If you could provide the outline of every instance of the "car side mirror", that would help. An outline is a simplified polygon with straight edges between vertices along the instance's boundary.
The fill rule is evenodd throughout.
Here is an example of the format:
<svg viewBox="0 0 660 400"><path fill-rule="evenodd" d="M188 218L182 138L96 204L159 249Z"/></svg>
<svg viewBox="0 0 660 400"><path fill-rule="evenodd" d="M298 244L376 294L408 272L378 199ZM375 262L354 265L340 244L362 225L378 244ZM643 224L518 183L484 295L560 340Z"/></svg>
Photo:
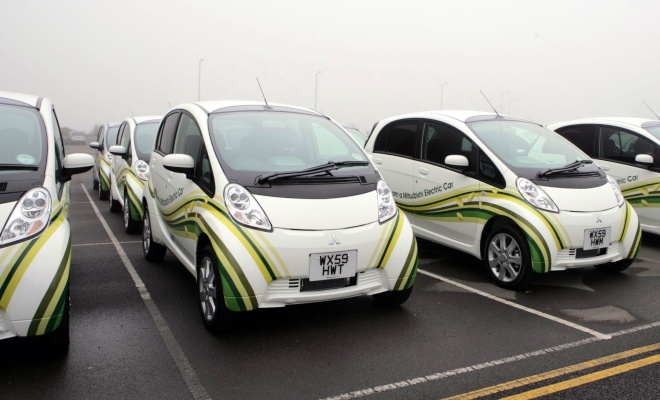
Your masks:
<svg viewBox="0 0 660 400"><path fill-rule="evenodd" d="M63 183L71 180L73 175L83 173L89 170L93 167L95 161L93 156L89 154L79 153L74 153L65 156L62 163L63 169L62 175L59 180Z"/></svg>
<svg viewBox="0 0 660 400"><path fill-rule="evenodd" d="M91 142L89 145L89 147L97 150L102 150L102 147L99 142Z"/></svg>
<svg viewBox="0 0 660 400"><path fill-rule="evenodd" d="M127 159L127 151L125 147L120 145L112 145L108 150L111 154L122 157L123 159Z"/></svg>
<svg viewBox="0 0 660 400"><path fill-rule="evenodd" d="M451 166L460 170L465 170L469 166L469 162L467 158L465 156L461 155L450 155L445 158L445 164Z"/></svg>
<svg viewBox="0 0 660 400"><path fill-rule="evenodd" d="M654 162L654 157L648 154L638 154L635 158L635 162L642 164L652 165Z"/></svg>
<svg viewBox="0 0 660 400"><path fill-rule="evenodd" d="M192 179L194 174L194 162L193 158L189 155L185 154L168 154L163 159L163 167L169 171L176 173L181 173L186 174L187 179Z"/></svg>

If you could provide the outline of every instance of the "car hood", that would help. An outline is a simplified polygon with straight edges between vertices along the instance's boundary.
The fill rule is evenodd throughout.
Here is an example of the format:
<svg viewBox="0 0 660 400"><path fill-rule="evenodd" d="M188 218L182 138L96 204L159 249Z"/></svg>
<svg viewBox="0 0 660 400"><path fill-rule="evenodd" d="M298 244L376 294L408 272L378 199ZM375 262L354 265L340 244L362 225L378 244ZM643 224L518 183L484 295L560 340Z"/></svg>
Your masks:
<svg viewBox="0 0 660 400"><path fill-rule="evenodd" d="M8 219L16 204L16 200L12 202L4 203L5 204L0 204L0 231L3 229Z"/></svg>
<svg viewBox="0 0 660 400"><path fill-rule="evenodd" d="M587 212L602 211L618 206L618 203L614 191L607 181L604 185L592 188L583 189L569 188L562 188L541 186L543 190L547 193L561 211Z"/></svg>
<svg viewBox="0 0 660 400"><path fill-rule="evenodd" d="M364 194L340 198L322 199L300 199L254 195L256 199L264 210L274 228L305 230L330 230L341 229L365 225L377 221L378 217L376 191L371 191Z"/></svg>

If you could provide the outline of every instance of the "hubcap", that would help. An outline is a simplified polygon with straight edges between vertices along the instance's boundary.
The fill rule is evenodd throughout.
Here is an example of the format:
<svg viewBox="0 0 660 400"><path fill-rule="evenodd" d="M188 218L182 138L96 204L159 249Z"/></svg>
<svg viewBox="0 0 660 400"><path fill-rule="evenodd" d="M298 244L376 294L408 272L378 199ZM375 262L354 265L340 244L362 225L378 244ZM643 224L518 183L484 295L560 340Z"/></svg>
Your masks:
<svg viewBox="0 0 660 400"><path fill-rule="evenodd" d="M204 257L201 262L198 274L198 280L200 299L200 303L203 316L207 321L211 321L215 316L217 309L217 292L215 272L212 262L208 257Z"/></svg>
<svg viewBox="0 0 660 400"><path fill-rule="evenodd" d="M125 195L124 198L123 212L124 216L124 227L128 227L130 220L130 206L127 195Z"/></svg>
<svg viewBox="0 0 660 400"><path fill-rule="evenodd" d="M499 233L492 238L488 248L488 260L489 266L494 276L502 282L512 282L519 276L522 269L522 256L520 247L516 240L511 236L505 233Z"/></svg>
<svg viewBox="0 0 660 400"><path fill-rule="evenodd" d="M146 253L148 253L150 246L151 235L150 222L150 218L147 210L145 209L144 221L143 234L143 249L146 255Z"/></svg>

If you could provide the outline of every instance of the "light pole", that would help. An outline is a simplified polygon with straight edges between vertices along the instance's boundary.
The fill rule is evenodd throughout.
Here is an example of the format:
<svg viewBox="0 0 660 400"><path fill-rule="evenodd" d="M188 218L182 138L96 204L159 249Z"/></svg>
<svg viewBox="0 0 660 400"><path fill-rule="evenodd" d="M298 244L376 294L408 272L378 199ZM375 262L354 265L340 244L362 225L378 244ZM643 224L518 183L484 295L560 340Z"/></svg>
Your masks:
<svg viewBox="0 0 660 400"><path fill-rule="evenodd" d="M323 71L317 71L315 77L315 101L314 108L316 111L317 107L317 102L318 84L318 75Z"/></svg>
<svg viewBox="0 0 660 400"><path fill-rule="evenodd" d="M444 86L448 83L446 82L445 82L441 84L441 106L440 108L442 111L443 107L443 90Z"/></svg>
<svg viewBox="0 0 660 400"><path fill-rule="evenodd" d="M205 59L200 59L199 62L198 81L198 101L200 101L201 97L201 65L204 60Z"/></svg>
<svg viewBox="0 0 660 400"><path fill-rule="evenodd" d="M502 91L501 98L501 112L504 113L504 95L509 93L508 91L504 91L503 93Z"/></svg>

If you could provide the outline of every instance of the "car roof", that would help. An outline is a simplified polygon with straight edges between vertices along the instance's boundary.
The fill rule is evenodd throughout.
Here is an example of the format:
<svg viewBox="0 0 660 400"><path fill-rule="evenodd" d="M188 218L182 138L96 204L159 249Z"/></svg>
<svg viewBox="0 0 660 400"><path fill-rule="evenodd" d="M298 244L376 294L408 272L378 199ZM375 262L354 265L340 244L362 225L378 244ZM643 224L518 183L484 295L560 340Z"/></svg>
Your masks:
<svg viewBox="0 0 660 400"><path fill-rule="evenodd" d="M498 116L498 114L491 112L468 110L431 110L429 111L424 111L390 117L380 121L381 123L385 123L400 119L415 118L425 118L429 119L448 118L454 119L465 124L471 118L484 116L487 117L493 117ZM499 116L518 120L522 120L522 119L506 115L499 114Z"/></svg>
<svg viewBox="0 0 660 400"><path fill-rule="evenodd" d="M641 128L643 124L650 122L660 122L656 120L643 118L621 117L596 117L594 118L586 118L567 121L560 122L548 125L548 127L555 126L577 125L592 124L605 124L628 125L636 127Z"/></svg>
<svg viewBox="0 0 660 400"><path fill-rule="evenodd" d="M257 106L265 107L266 105L264 101L234 100L220 100L218 101L202 101L184 104L174 107L174 109L181 108L191 104L201 108L208 114L228 108L248 106L246 107ZM275 107L281 107L298 110L309 113L314 113L319 115L323 115L322 113L307 108L291 105L279 103L270 103L269 101L268 106Z"/></svg>
<svg viewBox="0 0 660 400"><path fill-rule="evenodd" d="M140 116L127 118L127 120L132 119L135 124L138 124L149 121L158 121L162 120L162 116L154 115L150 115L152 116Z"/></svg>
<svg viewBox="0 0 660 400"><path fill-rule="evenodd" d="M18 93L12 92L0 91L0 99L4 99L9 100L15 102L19 102L32 107L38 108L42 98L38 96L28 94Z"/></svg>

